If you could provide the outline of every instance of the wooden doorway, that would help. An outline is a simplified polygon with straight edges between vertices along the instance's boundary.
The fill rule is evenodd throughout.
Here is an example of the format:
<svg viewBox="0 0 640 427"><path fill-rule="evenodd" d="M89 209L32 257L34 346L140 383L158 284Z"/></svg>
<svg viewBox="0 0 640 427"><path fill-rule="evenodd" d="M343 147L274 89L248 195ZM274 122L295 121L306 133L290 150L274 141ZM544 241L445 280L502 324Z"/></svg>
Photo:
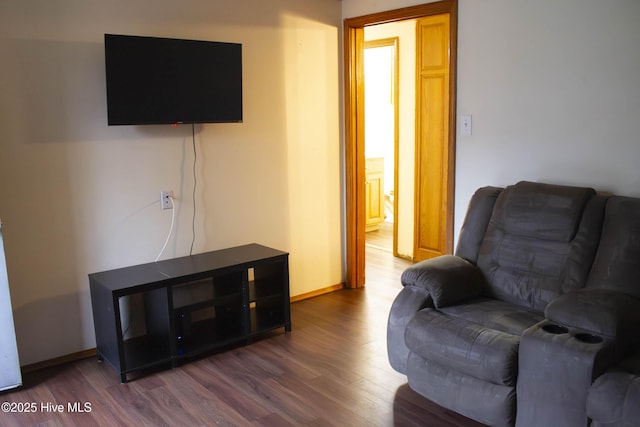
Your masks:
<svg viewBox="0 0 640 427"><path fill-rule="evenodd" d="M439 212L436 234L441 237L438 250L442 253L452 252L453 242L453 201L455 153L455 98L457 11L457 0L446 0L437 2L347 19L344 23L345 66L345 76L346 198L347 287L355 288L365 286L365 174L364 139L364 77L363 73L364 53L364 27L372 25L422 18L445 14L448 18L448 43L446 51L448 55L448 77L444 89L447 93L448 105L444 106L445 116L442 122L446 126L440 145L440 163L439 176L442 184L436 198L437 205L434 209L433 199L425 210L422 206L427 202L419 198L424 197L424 192L416 191L416 220L419 224L426 212ZM433 129L424 129L424 124L417 118L417 135L430 133ZM416 232L416 243L419 247L425 229L420 225L420 230ZM417 158L416 167L424 169L425 164L433 164ZM424 172L417 172L416 181L421 180L424 176ZM424 144L418 140L416 146L417 152ZM437 251L433 251L429 256L435 256ZM423 92L418 97L423 99Z"/></svg>

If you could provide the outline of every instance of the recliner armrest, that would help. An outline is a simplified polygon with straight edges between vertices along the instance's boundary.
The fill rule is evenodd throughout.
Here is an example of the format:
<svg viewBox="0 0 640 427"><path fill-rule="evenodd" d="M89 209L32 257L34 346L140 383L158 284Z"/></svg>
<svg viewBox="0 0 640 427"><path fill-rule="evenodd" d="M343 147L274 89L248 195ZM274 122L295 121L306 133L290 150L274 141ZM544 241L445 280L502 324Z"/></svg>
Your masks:
<svg viewBox="0 0 640 427"><path fill-rule="evenodd" d="M582 329L618 340L624 346L632 344L637 338L640 325L640 300L619 292L602 289L587 288L562 295L549 303L545 310L545 315L547 319L565 326Z"/></svg>
<svg viewBox="0 0 640 427"><path fill-rule="evenodd" d="M445 255L417 263L405 270L401 277L402 286L415 286L428 290L436 309L456 304L480 295L483 291L485 280L480 270L473 264L460 257L452 255Z"/></svg>

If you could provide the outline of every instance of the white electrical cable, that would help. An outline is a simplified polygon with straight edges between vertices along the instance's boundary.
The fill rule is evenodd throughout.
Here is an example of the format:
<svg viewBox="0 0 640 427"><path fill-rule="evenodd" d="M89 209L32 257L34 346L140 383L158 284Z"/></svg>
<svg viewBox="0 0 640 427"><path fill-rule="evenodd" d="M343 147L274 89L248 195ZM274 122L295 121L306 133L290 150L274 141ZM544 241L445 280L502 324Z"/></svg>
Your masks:
<svg viewBox="0 0 640 427"><path fill-rule="evenodd" d="M171 202L172 216L170 229L166 239L162 248L155 260L156 263L164 251L172 234L173 229L174 225L175 215L175 206L174 199L170 196L167 197L171 200Z"/></svg>

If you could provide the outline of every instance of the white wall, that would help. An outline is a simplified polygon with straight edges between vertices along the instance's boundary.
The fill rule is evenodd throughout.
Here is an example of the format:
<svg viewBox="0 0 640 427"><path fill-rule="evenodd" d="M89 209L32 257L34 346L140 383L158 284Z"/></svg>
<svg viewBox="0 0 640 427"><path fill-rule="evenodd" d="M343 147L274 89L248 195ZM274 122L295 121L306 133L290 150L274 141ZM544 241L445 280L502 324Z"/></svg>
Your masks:
<svg viewBox="0 0 640 427"><path fill-rule="evenodd" d="M640 112L640 24L640 2L633 0L538 0L459 0L457 102L458 114L471 114L473 118L473 136L457 137L455 230L458 234L470 196L478 187L489 185L502 186L525 180L592 186L599 190L640 197L640 140L637 129ZM368 0L343 0L343 19L426 2L420 1L387 2Z"/></svg>
<svg viewBox="0 0 640 427"><path fill-rule="evenodd" d="M493 1L478 2L466 0L460 4L459 31L458 114L473 114L473 136L458 138L456 176L456 230L460 226L469 197L476 188L483 185L507 185L520 180L527 180L591 186L599 190L640 197L640 138L636 127L640 116L640 34L640 2L633 0L601 1L597 0Z"/></svg>
<svg viewBox="0 0 640 427"><path fill-rule="evenodd" d="M244 123L197 125L198 176L195 253L256 241L290 252L291 295L299 295L343 282L341 233L339 41L340 3L321 0L247 0L235 3L222 0L86 1L4 0L0 22L0 213L3 219L6 254L21 363L28 364L95 347L87 273L152 261L163 244L172 214L159 208L159 190L172 189L178 202L176 235L170 241L164 258L187 255L191 242L192 170L191 129L187 126L106 126L103 33L116 33L237 42L243 43L244 93Z"/></svg>

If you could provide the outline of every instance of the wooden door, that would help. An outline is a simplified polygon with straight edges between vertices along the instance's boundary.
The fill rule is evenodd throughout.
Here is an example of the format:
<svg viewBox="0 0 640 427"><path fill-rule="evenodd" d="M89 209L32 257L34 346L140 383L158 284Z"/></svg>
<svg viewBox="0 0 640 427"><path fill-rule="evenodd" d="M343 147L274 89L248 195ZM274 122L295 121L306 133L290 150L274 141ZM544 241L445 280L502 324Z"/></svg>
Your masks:
<svg viewBox="0 0 640 427"><path fill-rule="evenodd" d="M416 166L414 244L414 260L418 261L435 257L450 252L452 244L448 232L452 227L452 180L449 168L450 164L450 104L450 18L448 13L419 19L417 23L417 38L416 127Z"/></svg>

